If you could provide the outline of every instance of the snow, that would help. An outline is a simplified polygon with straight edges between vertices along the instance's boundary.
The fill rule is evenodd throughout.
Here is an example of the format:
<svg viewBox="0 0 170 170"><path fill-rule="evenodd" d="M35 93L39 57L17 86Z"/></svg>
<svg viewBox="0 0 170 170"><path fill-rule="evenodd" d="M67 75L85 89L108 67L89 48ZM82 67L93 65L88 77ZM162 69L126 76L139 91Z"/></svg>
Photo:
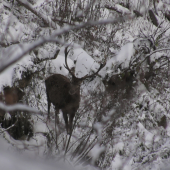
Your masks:
<svg viewBox="0 0 170 170"><path fill-rule="evenodd" d="M103 77L107 76L106 75L106 74L111 75L112 73L112 76L115 72L116 71L115 68L116 65L121 65L122 69L127 68L129 67L129 63L134 53L133 43L127 43L129 44L125 44L120 50L117 55L113 57L109 60L106 62L106 66L98 73Z"/></svg>
<svg viewBox="0 0 170 170"><path fill-rule="evenodd" d="M10 120L11 119L11 115L7 112L6 114L5 112L4 119L5 120Z"/></svg>
<svg viewBox="0 0 170 170"><path fill-rule="evenodd" d="M94 53L93 51L94 56L100 55L100 51L98 49L94 49Z"/></svg>
<svg viewBox="0 0 170 170"><path fill-rule="evenodd" d="M34 4L34 8L35 7L41 6L44 2L48 2L45 0L32 0L37 3Z"/></svg>
<svg viewBox="0 0 170 170"><path fill-rule="evenodd" d="M147 130L145 128L141 123L138 123L138 125L140 132L141 135L144 135L144 140L142 141L146 144L145 145L149 147L151 144L152 146L152 140L154 136L154 134L153 134Z"/></svg>
<svg viewBox="0 0 170 170"><path fill-rule="evenodd" d="M142 97L145 93L145 92L149 91L147 90L145 85L139 81L138 80L137 93L142 94L143 94Z"/></svg>
<svg viewBox="0 0 170 170"><path fill-rule="evenodd" d="M68 71L64 66L65 66L65 57L59 54L55 60L52 60L52 71L51 69L52 74L57 73L57 74L61 74L65 76L67 76L69 72ZM74 64L72 60L68 58L67 61L68 65L70 69L75 66L74 65Z"/></svg>
<svg viewBox="0 0 170 170"><path fill-rule="evenodd" d="M44 118L39 116L38 120L36 121L35 122L36 118L33 118L36 116L32 117L32 118L34 121L34 128L33 126L34 130L33 128L35 134L36 133L48 133L49 131L49 130L46 124L42 121L43 119Z"/></svg>
<svg viewBox="0 0 170 170"><path fill-rule="evenodd" d="M120 142L116 144L115 143L114 147L117 152L122 151L124 147L124 143L122 142Z"/></svg>
<svg viewBox="0 0 170 170"><path fill-rule="evenodd" d="M32 112L38 114L40 114L40 111L36 108L30 107L27 105L16 103L18 104L10 105L8 106L0 102L0 108L6 111L13 111L20 110Z"/></svg>
<svg viewBox="0 0 170 170"><path fill-rule="evenodd" d="M78 60L76 62L76 66L75 70L76 76L80 78L88 74L89 75L92 69L95 72L99 68L99 64L95 62L96 61L81 48L75 48L73 52L74 53L73 56L74 60Z"/></svg>
<svg viewBox="0 0 170 170"><path fill-rule="evenodd" d="M115 5L115 6L119 12L120 11L121 11L123 15L128 14L130 14L130 11L126 8L118 4Z"/></svg>
<svg viewBox="0 0 170 170"><path fill-rule="evenodd" d="M158 1L157 8L159 10L164 10L163 7L164 5L162 1Z"/></svg>
<svg viewBox="0 0 170 170"><path fill-rule="evenodd" d="M134 46L134 48L137 52L138 51L143 48L147 48L150 49L151 43L147 40L149 39L141 38L136 38L136 40L135 38L133 42Z"/></svg>
<svg viewBox="0 0 170 170"><path fill-rule="evenodd" d="M22 71L26 69L23 68L26 67L25 68L28 67L33 64L31 60L31 56L29 55L25 55L25 57L24 57L19 61L16 63L11 65L1 73L0 74L0 88L2 91L3 86L12 86L13 81L14 69L18 68L19 65L25 66L24 67L19 67L21 68L16 72L17 74L17 76L20 80L22 72ZM1 49L1 52L0 59L4 53L3 53Z"/></svg>
<svg viewBox="0 0 170 170"><path fill-rule="evenodd" d="M113 161L112 162L111 167L112 165L112 169L116 170L120 169L118 168L121 167L122 163L122 157L118 154L117 153Z"/></svg>
<svg viewBox="0 0 170 170"><path fill-rule="evenodd" d="M157 52L153 54L152 54L150 58L150 59L152 62L156 62L156 60L157 60L163 56L166 56L166 53L164 52ZM159 64L158 61L157 64Z"/></svg>
<svg viewBox="0 0 170 170"><path fill-rule="evenodd" d="M110 133L110 136L105 138L106 134L103 130L112 123L112 117L122 111L124 106L120 105L119 111L112 109L110 111L104 110L107 116L102 116L103 123L99 122L94 124L93 119L94 112L102 109L100 103L94 103L90 96L90 91L95 92L105 92L105 87L102 82L102 78L109 77L115 74L121 73L121 69L128 68L132 57L137 57L136 53L141 51L142 48L151 49L151 45L147 39L151 37L155 40L157 49L161 48L159 42L154 36L156 30L162 33L165 25L162 25L162 30L153 26L147 18L147 14L148 8L153 8L153 4L149 4L149 0L145 1L131 1L130 7L138 10L145 16L137 18L132 21L126 21L122 23L108 25L104 31L107 34L99 33L98 35L100 39L105 41L110 40L111 43L107 44L99 42L95 42L96 44L90 52L89 47L89 42L83 39L83 49L80 45L71 43L68 59L68 64L70 68L75 67L75 73L78 78L94 73L99 68L100 62L98 64L89 54L93 54L94 58L104 59L103 53L106 51L108 44L110 55L105 67L99 73L100 76L83 82L81 86L81 103L80 113L84 113L80 119L80 127L75 129L70 143L71 147L68 153L68 156L76 148L78 143L82 136L87 134L90 128L94 128L94 132L87 142L87 146L96 134L98 140L87 156L92 158L92 164L95 164L101 153L105 152L108 157L107 148L108 144L113 150L108 150L112 153L111 168L107 164L108 169L125 169L129 170L134 168L145 169L141 167L146 165L146 170L150 166L150 162L155 165L149 169L158 169L158 162L163 162L162 160L165 153L163 148L167 148L167 156L170 144L168 143L169 139L165 134L170 135L170 124L165 130L161 127L145 127L145 122L148 118L156 124L156 118L166 115L169 122L169 115L167 114L169 109L169 84L164 93L160 94L159 89L152 87L149 92L143 83L139 81L136 83L135 91L137 94L131 102L128 109L131 111L125 111L124 116L120 118L120 125L116 125ZM69 162L69 166L63 167L65 163L62 162L60 167L55 159L57 157L56 148L51 148L53 160L49 163L44 160L36 160L35 157L42 157L48 153L46 134L53 130L53 126L43 121L46 117L46 111L44 114L45 116L39 116L39 111L23 105L8 106L7 107L0 103L0 107L7 111L16 109L27 109L31 112L34 129L34 136L28 141L17 141L13 139L4 131L0 138L0 169L34 169L73 169L74 160L70 161L66 155L65 161ZM46 42L49 40L51 31L57 36L63 34L63 29L51 30L51 28L43 28L30 19L31 24L22 24L12 13L13 8L6 2L0 1L0 10L3 11L0 17L2 21L0 33L3 34L9 20L10 24L8 31L5 35L5 44L14 48L8 47L3 51L1 46L0 57L0 68L17 58L18 55L22 55L28 48L33 49L34 45L42 45L43 38L34 42L32 35L36 28L42 29L35 35L42 36L47 35ZM34 105L37 101L38 109L43 111L47 110L46 98L43 75L48 76L56 73L68 76L68 70L64 67L65 63L64 52L64 43L67 43L64 35L59 42L63 45L59 54L55 60L45 61L38 65L40 70L44 67L51 68L50 72L40 72L41 81L32 81L30 87L26 89L29 97L28 103ZM4 70L0 75L0 89L2 90L3 86L12 86L16 78L20 79L22 71L26 68L30 69L34 65L31 59L31 54L27 54L21 60ZM43 0L32 1L36 4L31 6L41 13L44 18L51 22L51 16L56 2ZM38 47L40 60L46 57L52 58L55 47L59 49L58 44L53 46L47 43L46 46ZM116 12L105 9L104 6L100 10L101 14L100 19L111 17L115 18ZM30 152L31 160L24 156L22 158L16 154L6 153L12 148L26 153ZM155 62L163 56L169 56L165 49L163 52L156 52L151 55L151 62ZM131 13L128 9L116 3L120 3L117 1L111 3L124 15ZM158 20L162 20L162 15L168 7L164 8L164 1L159 1L157 5L157 11L165 9ZM141 151L141 153L136 153L136 148L143 149L140 145L141 141L148 150L153 148L153 151ZM159 34L162 36L158 40L163 40L168 44L169 29L165 35ZM67 138L64 132L58 137L61 143L65 143ZM141 156L143 160L139 160L139 162L133 162L134 156ZM99 144L107 138L109 142L106 147ZM83 103L86 98L94 108L91 108ZM157 156L156 160L148 160L153 153ZM11 10L5 10L2 2L6 4ZM9 44L13 42L21 42L19 46ZM66 23L64 28L67 32L70 28ZM77 16L83 14L83 10L77 12ZM158 68L160 63L154 64L154 69ZM27 44L23 43L25 39L32 42ZM5 118L9 120L10 116L7 112ZM138 74L135 78L139 80L138 69L135 74ZM38 87L32 90L32 84ZM141 35L146 38L135 38ZM84 1L85 6L88 5L88 1ZM152 147L153 143L158 143L158 145ZM164 82L153 82L154 85L160 83ZM69 37L74 43L74 37ZM122 100L119 94L117 100ZM89 109L85 114L83 109ZM87 166L82 168L81 165L79 169L86 169ZM112 104L114 108L118 102ZM106 96L105 103L109 100ZM89 165L89 169L95 168ZM62 153L65 145L63 144ZM121 156L119 150L123 153ZM69 34L73 34L70 30ZM107 1L102 3L107 4ZM76 34L81 37L81 34ZM93 34L95 37L95 30ZM109 35L113 32L113 35Z"/></svg>
<svg viewBox="0 0 170 170"><path fill-rule="evenodd" d="M24 68L25 67L30 67L28 66L32 65L31 56L27 54L27 55L20 60L14 64L11 65L2 72L0 74L0 88L2 91L3 86L11 86L13 82L12 81L14 73L14 69L15 69L20 65L24 66L24 67L20 67L20 71L19 69L16 73L17 74L19 79L21 78L22 70L24 70ZM22 50L20 45L12 45L6 48L0 48L0 62L1 68L10 62L11 62L15 59L15 55L18 56L21 52L22 54ZM15 17L11 17L11 19L13 23L16 22L15 26L16 27L10 26L9 30L9 34L7 34L6 39L8 43L12 42L19 41L23 35L23 31L24 27L25 26L20 23L16 21L18 21Z"/></svg>
<svg viewBox="0 0 170 170"><path fill-rule="evenodd" d="M52 162L45 160L41 160L35 157L34 155L32 158L25 155L26 156L22 155L22 156L17 153L12 153L5 151L5 152L1 150L0 157L0 169L3 170L7 170L11 169L16 170L51 170L67 170L67 169L71 170L76 169L72 167L67 165L61 161L62 162L50 161Z"/></svg>
<svg viewBox="0 0 170 170"><path fill-rule="evenodd" d="M103 146L98 145L100 144L96 144L92 149L90 152L90 154L92 158L92 164L95 164L95 162L99 157L101 153L105 151L105 147Z"/></svg>
<svg viewBox="0 0 170 170"><path fill-rule="evenodd" d="M121 48L121 49L117 56L116 57L116 62L123 63L123 68L127 68L129 65L130 60L134 53L133 44L134 43L129 43L125 45Z"/></svg>
<svg viewBox="0 0 170 170"><path fill-rule="evenodd" d="M6 69L3 73L0 73L0 88L2 92L3 85L4 86L12 86L12 77L14 73L13 67L11 65L10 67Z"/></svg>

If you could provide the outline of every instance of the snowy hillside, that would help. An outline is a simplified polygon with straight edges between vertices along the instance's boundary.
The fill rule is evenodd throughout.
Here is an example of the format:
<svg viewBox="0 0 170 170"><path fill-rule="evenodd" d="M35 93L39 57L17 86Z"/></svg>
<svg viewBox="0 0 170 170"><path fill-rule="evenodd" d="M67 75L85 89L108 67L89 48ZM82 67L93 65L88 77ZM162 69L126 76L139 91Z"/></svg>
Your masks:
<svg viewBox="0 0 170 170"><path fill-rule="evenodd" d="M40 169L44 170L63 169L85 169L128 170L149 169L153 170L168 169L170 160L170 117L169 113L170 107L170 69L169 65L170 49L170 4L168 0L153 1L135 0L123 1L113 0L109 1L69 0L50 1L46 0L18 0L14 1L0 0L0 119L0 169ZM48 91L45 82L51 75L61 74L59 81L50 80ZM51 118L47 117L49 105L47 99L47 93L51 108ZM73 114L73 123L70 118ZM54 116L59 111L59 115Z"/></svg>

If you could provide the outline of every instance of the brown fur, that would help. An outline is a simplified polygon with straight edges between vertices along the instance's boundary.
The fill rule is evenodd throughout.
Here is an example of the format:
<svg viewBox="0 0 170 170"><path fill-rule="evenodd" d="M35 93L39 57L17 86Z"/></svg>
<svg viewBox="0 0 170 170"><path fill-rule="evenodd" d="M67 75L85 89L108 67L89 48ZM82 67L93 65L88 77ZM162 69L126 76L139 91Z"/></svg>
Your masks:
<svg viewBox="0 0 170 170"><path fill-rule="evenodd" d="M62 75L58 74L54 74L45 80L46 89L48 105L48 118L50 115L50 107L51 103L55 106L56 114L58 114L59 109L61 109L63 113L64 121L65 119L66 129L68 133L71 133L72 127L73 118L74 118L76 112L79 107L80 97L80 86L81 80L80 80L77 82L73 82L71 83L69 79L66 77ZM74 91L74 93L71 93L70 95L70 91ZM69 116L69 123L68 120L68 114Z"/></svg>

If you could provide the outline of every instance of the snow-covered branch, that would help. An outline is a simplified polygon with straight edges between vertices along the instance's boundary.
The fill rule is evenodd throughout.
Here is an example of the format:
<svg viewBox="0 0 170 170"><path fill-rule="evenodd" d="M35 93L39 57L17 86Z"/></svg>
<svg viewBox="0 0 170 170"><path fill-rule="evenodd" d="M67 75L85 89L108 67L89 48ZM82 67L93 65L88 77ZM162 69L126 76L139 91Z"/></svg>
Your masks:
<svg viewBox="0 0 170 170"><path fill-rule="evenodd" d="M42 19L43 19L43 20L45 24L46 25L47 25L55 29L57 28L57 24L52 21L50 17L47 16L42 13L39 13L31 4L24 0L17 0L17 2L23 6L37 16Z"/></svg>
<svg viewBox="0 0 170 170"><path fill-rule="evenodd" d="M21 104L7 105L6 105L1 102L0 103L0 109L1 109L7 112L12 111L16 111L17 110L31 112L38 114L40 114L42 113L38 110L34 108L30 107L26 105Z"/></svg>
<svg viewBox="0 0 170 170"><path fill-rule="evenodd" d="M145 56L148 57L154 54L155 53L162 51L167 51L168 50L169 52L170 48L162 48L164 49L159 49L154 51L147 55Z"/></svg>
<svg viewBox="0 0 170 170"><path fill-rule="evenodd" d="M105 8L116 11L118 13L122 15L126 14L130 14L130 13L129 9L126 8L118 4L115 4L111 6L109 5L105 5Z"/></svg>
<svg viewBox="0 0 170 170"><path fill-rule="evenodd" d="M35 58L33 62L35 63L33 64L38 64L44 61L56 59L60 51L61 50L57 49L54 55L55 56L53 56L49 58L50 57L41 59L38 58Z"/></svg>
<svg viewBox="0 0 170 170"><path fill-rule="evenodd" d="M75 30L83 28L88 26L92 26L110 24L116 24L133 18L133 16L129 15L127 15L127 16L115 18L116 19L105 19L97 21L92 21L84 22L78 25L72 26L64 26L62 29L58 30L55 32L50 36L44 36L40 38L36 41L29 44L27 43L23 43L19 45L20 49L14 51L13 56L12 54L8 60L6 58L2 58L0 62L0 72L4 71L6 68L12 64L13 64L19 60L25 55L32 50L44 44L45 43L49 42L53 42L58 43L64 45L65 43L63 40L56 38L60 35L70 32L71 30Z"/></svg>

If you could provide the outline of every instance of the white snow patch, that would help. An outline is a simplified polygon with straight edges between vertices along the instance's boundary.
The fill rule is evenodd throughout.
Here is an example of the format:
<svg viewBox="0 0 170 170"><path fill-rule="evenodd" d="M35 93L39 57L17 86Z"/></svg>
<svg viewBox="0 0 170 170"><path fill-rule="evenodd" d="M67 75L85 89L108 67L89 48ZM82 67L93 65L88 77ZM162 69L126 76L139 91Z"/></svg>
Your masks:
<svg viewBox="0 0 170 170"><path fill-rule="evenodd" d="M123 150L124 146L124 143L122 142L120 142L116 144L115 143L114 147L116 151L118 151Z"/></svg>
<svg viewBox="0 0 170 170"><path fill-rule="evenodd" d="M65 66L65 57L61 55L58 55L56 59L54 60L52 60L52 67L53 65L51 72L52 70L53 75L55 73L65 75L63 76L67 76L69 72L68 71L64 66ZM68 58L67 57L67 62L70 69L75 66L74 65L74 64L72 60Z"/></svg>
<svg viewBox="0 0 170 170"><path fill-rule="evenodd" d="M48 129L47 125L43 122L41 121L38 121L34 122L34 128L33 126L34 130L33 128L34 132L35 133L48 133L49 132Z"/></svg>
<svg viewBox="0 0 170 170"><path fill-rule="evenodd" d="M157 9L161 11L161 10L165 10L163 8L164 5L162 1L158 1L157 8Z"/></svg>
<svg viewBox="0 0 170 170"><path fill-rule="evenodd" d="M6 114L5 112L4 119L5 120L10 120L11 119L11 115L7 112Z"/></svg>
<svg viewBox="0 0 170 170"><path fill-rule="evenodd" d="M13 71L14 67L11 66L9 67L4 71L1 73L0 74L0 92L2 90L3 86L12 86L12 77L14 73L14 69Z"/></svg>
<svg viewBox="0 0 170 170"><path fill-rule="evenodd" d="M144 139L145 145L149 147L151 144L152 146L152 142L154 135L155 134L153 134L147 130L146 130L144 126L139 122L138 125L140 132L141 135L144 135Z"/></svg>
<svg viewBox="0 0 170 170"><path fill-rule="evenodd" d="M92 164L96 163L95 162L99 157L101 153L105 151L105 147L103 146L98 145L100 144L96 144L92 149L90 152L90 156L92 157Z"/></svg>
<svg viewBox="0 0 170 170"><path fill-rule="evenodd" d="M93 60L91 56L87 54L84 50L80 48L76 48L74 51L74 58L77 58L76 67L75 72L77 77L82 77L88 74L89 75L91 70L95 71L93 72L97 71L98 67L99 69L99 65L94 59Z"/></svg>
<svg viewBox="0 0 170 170"><path fill-rule="evenodd" d="M122 163L122 159L120 155L117 153L114 159L111 164L113 170L118 170L119 168L120 166L121 168Z"/></svg>
<svg viewBox="0 0 170 170"><path fill-rule="evenodd" d="M14 73L14 69L18 67L20 65L25 66L23 67L20 67L20 70L16 71L16 73L19 79L21 78L22 70L24 70L24 67L26 68L30 65L32 65L33 64L31 60L31 56L27 54L28 55L26 55L20 60L16 63L11 65L1 73L0 74L0 90L2 90L3 86L12 86L12 80ZM3 61L3 57L5 54L9 54L9 52L12 52L15 48L18 49L14 51L16 51L20 49L15 46L11 47L10 49L10 47L5 49L5 50L0 49L0 58L2 63ZM8 60L8 58L5 59ZM10 61L10 56L9 59Z"/></svg>
<svg viewBox="0 0 170 170"><path fill-rule="evenodd" d="M98 73L103 77L107 76L106 75L106 74L110 75L114 75L112 74L116 71L114 69L116 65L121 64L122 68L126 68L129 67L129 63L134 53L133 43L129 43L125 45L124 45L116 56L112 57L111 59L107 61L106 66Z"/></svg>
<svg viewBox="0 0 170 170"><path fill-rule="evenodd" d="M118 4L115 5L115 6L117 10L122 12L122 14L130 14L130 11L126 8Z"/></svg>
<svg viewBox="0 0 170 170"><path fill-rule="evenodd" d="M118 61L120 63L124 62L124 68L128 67L129 65L130 60L134 53L133 44L134 43L129 43L125 45L121 48L121 49L119 53L116 57L116 61Z"/></svg>

